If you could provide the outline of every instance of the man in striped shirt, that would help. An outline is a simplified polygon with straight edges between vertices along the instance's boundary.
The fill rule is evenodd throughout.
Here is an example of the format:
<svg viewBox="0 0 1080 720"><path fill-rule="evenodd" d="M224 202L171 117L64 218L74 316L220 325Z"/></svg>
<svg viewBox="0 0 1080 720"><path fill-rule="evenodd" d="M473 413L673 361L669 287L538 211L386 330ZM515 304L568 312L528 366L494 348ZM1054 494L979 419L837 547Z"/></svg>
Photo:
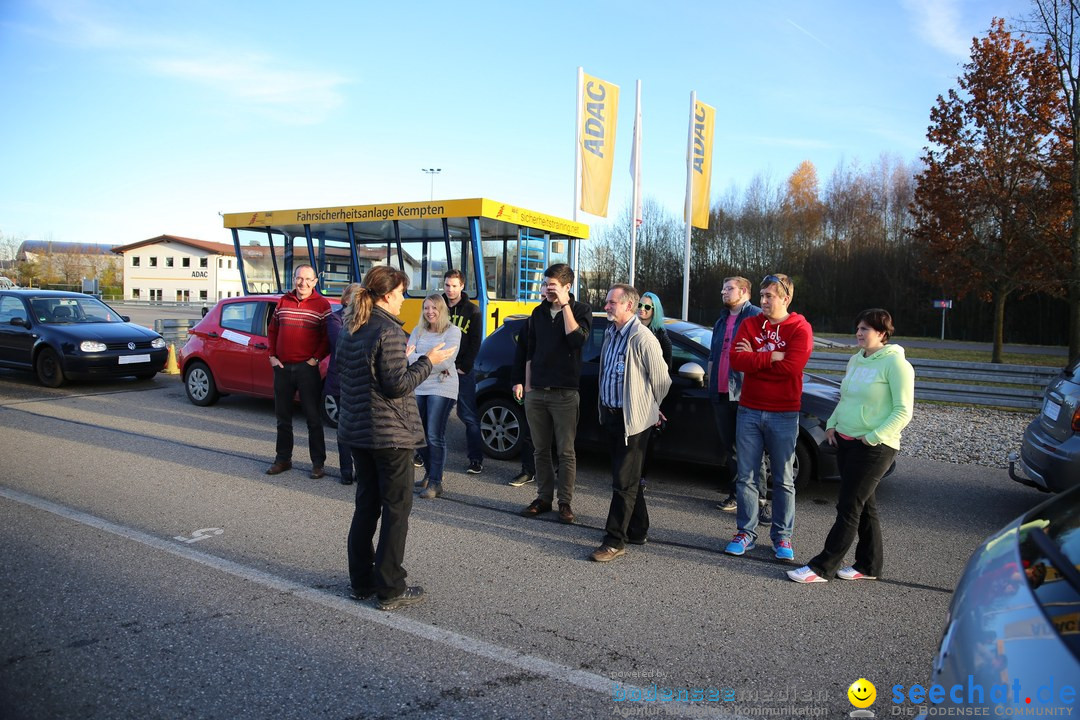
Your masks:
<svg viewBox="0 0 1080 720"><path fill-rule="evenodd" d="M314 479L325 477L324 463L326 458L325 440L320 409L322 381L319 370L319 362L329 354L327 323L331 310L329 302L315 291L317 277L311 265L299 265L294 272L294 290L287 293L280 299L271 317L268 329L269 361L274 370L274 395L277 430L275 461L265 472L273 476L292 468L294 396L298 393L307 424L309 437L309 449L312 465L310 477Z"/></svg>
<svg viewBox="0 0 1080 720"><path fill-rule="evenodd" d="M652 331L639 322L636 312L639 295L636 289L627 284L615 284L607 295L605 310L610 323L605 332L600 362L598 407L600 423L609 440L612 462L612 482L613 492L602 545L589 556L596 562L607 562L625 554L625 543L644 544L647 539L649 520L642 486L640 482L642 465L649 435L660 419L660 404L670 388L671 379L660 345Z"/></svg>

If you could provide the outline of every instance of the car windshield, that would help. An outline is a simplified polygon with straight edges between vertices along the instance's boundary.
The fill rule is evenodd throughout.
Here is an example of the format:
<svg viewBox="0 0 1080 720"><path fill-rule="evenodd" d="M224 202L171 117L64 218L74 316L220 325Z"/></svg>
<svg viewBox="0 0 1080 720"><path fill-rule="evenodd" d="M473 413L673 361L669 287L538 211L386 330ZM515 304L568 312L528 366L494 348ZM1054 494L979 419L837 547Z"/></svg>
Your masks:
<svg viewBox="0 0 1080 720"><path fill-rule="evenodd" d="M103 303L91 297L41 297L31 299L30 303L33 315L37 322L48 324L93 323L120 323L124 321L116 312Z"/></svg>
<svg viewBox="0 0 1080 720"><path fill-rule="evenodd" d="M678 328L678 331L686 338L706 348L710 348L712 340L712 330L709 328L686 325Z"/></svg>
<svg viewBox="0 0 1080 720"><path fill-rule="evenodd" d="M1080 611L1080 490L1075 490L1029 513L1019 529L1020 553L1026 579L1048 618L1074 653L1080 654L1080 634L1078 628Z"/></svg>

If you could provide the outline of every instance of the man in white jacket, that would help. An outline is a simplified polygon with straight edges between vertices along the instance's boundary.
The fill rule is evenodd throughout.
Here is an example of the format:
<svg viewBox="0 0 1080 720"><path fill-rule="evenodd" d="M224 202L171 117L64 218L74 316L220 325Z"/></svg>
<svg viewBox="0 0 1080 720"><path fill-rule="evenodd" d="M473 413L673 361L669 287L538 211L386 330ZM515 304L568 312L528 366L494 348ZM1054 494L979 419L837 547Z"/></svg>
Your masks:
<svg viewBox="0 0 1080 720"><path fill-rule="evenodd" d="M671 380L660 346L653 333L639 322L636 313L639 294L631 285L616 284L609 290L604 307L610 324L605 332L599 372L598 408L600 423L609 439L612 462L613 493L602 544L590 557L596 562L607 562L625 554L625 543L644 544L647 539L649 520L640 479L643 459L649 436L660 419L660 404L670 388Z"/></svg>

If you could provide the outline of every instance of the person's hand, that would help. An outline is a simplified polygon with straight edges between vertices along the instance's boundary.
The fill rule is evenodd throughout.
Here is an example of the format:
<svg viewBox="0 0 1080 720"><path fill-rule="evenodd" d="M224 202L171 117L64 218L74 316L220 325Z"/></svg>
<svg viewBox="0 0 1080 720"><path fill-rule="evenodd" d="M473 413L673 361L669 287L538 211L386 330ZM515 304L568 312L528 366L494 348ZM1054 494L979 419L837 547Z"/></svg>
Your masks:
<svg viewBox="0 0 1080 720"><path fill-rule="evenodd" d="M280 361L276 356L269 356L269 360L272 367L283 367L283 365Z"/></svg>
<svg viewBox="0 0 1080 720"><path fill-rule="evenodd" d="M459 375L464 375L466 374L463 370L459 369L457 371Z"/></svg>
<svg viewBox="0 0 1080 720"><path fill-rule="evenodd" d="M734 349L739 352L752 352L753 350L752 346L749 340L743 338L736 344Z"/></svg>
<svg viewBox="0 0 1080 720"><path fill-rule="evenodd" d="M319 364L319 360L316 358L312 357L307 360L306 363L312 366L316 366Z"/></svg>
<svg viewBox="0 0 1080 720"><path fill-rule="evenodd" d="M406 350L406 355L408 356L412 355L415 351L417 346L413 345L407 345Z"/></svg>
<svg viewBox="0 0 1080 720"><path fill-rule="evenodd" d="M445 343L440 343L426 353L426 357L430 360L433 365L439 365L452 357L457 347L445 348Z"/></svg>
<svg viewBox="0 0 1080 720"><path fill-rule="evenodd" d="M667 420L666 416L664 415L662 411L658 411L659 415L659 418L661 422L666 422Z"/></svg>
<svg viewBox="0 0 1080 720"><path fill-rule="evenodd" d="M771 356L771 362L778 362L783 361L786 356L786 352L776 351L772 351Z"/></svg>
<svg viewBox="0 0 1080 720"><path fill-rule="evenodd" d="M565 286L559 285L555 291L558 307L566 307L569 303L569 290L570 286Z"/></svg>
<svg viewBox="0 0 1080 720"><path fill-rule="evenodd" d="M826 442L831 446L835 447L837 444L835 428L830 428L826 430Z"/></svg>
<svg viewBox="0 0 1080 720"><path fill-rule="evenodd" d="M515 384L512 388L512 393L515 400L519 403L523 402L524 388L523 384Z"/></svg>

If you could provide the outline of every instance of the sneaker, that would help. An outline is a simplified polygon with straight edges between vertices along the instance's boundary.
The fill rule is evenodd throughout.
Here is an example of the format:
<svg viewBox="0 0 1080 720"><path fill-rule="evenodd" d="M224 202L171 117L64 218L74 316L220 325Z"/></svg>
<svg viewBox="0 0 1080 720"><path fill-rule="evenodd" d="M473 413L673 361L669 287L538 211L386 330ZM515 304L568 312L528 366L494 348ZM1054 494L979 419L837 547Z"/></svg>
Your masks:
<svg viewBox="0 0 1080 720"><path fill-rule="evenodd" d="M715 506L720 510L726 512L735 512L737 509L737 502L736 497L733 493Z"/></svg>
<svg viewBox="0 0 1080 720"><path fill-rule="evenodd" d="M423 600L424 594L423 588L419 586L410 586L400 595L390 598L377 598L376 607L380 610L388 611L417 604Z"/></svg>
<svg viewBox="0 0 1080 720"><path fill-rule="evenodd" d="M522 472L510 481L509 481L508 485L515 487L520 487L530 483L535 482L534 476L526 472Z"/></svg>
<svg viewBox="0 0 1080 720"><path fill-rule="evenodd" d="M724 552L730 555L741 556L746 552L754 548L755 544L748 534L740 532L734 536L733 540L726 546Z"/></svg>
<svg viewBox="0 0 1080 720"><path fill-rule="evenodd" d="M558 509L560 521L567 524L571 524L575 522L576 516L573 512L569 503L559 503Z"/></svg>
<svg viewBox="0 0 1080 720"><path fill-rule="evenodd" d="M536 498L530 505L520 512L520 515L527 517L533 517L552 511L552 506L551 502Z"/></svg>
<svg viewBox="0 0 1080 720"><path fill-rule="evenodd" d="M420 452L414 453L413 464L416 468L424 467L424 462Z"/></svg>
<svg viewBox="0 0 1080 720"><path fill-rule="evenodd" d="M788 561L794 560L793 546L790 540L782 540L774 544L774 552L777 559Z"/></svg>
<svg viewBox="0 0 1080 720"><path fill-rule="evenodd" d="M877 576L872 576L866 575L858 571L853 566L849 566L839 570L836 575L838 578L846 580L876 580Z"/></svg>
<svg viewBox="0 0 1080 720"><path fill-rule="evenodd" d="M424 491L429 486L430 478L426 473L421 480L415 481L414 486L415 489L418 493Z"/></svg>
<svg viewBox="0 0 1080 720"><path fill-rule="evenodd" d="M602 545L590 555L590 559L597 562L609 562L625 554L625 548L614 548L606 545Z"/></svg>
<svg viewBox="0 0 1080 720"><path fill-rule="evenodd" d="M759 504L759 524L767 525L771 525L772 521L771 506L771 502L765 501Z"/></svg>
<svg viewBox="0 0 1080 720"><path fill-rule="evenodd" d="M419 494L419 497L425 499L434 499L442 496L443 492L442 483L437 483L431 482L424 491Z"/></svg>
<svg viewBox="0 0 1080 720"><path fill-rule="evenodd" d="M482 462L478 460L474 460L469 462L470 463L466 471L469 474L480 474L483 469Z"/></svg>
<svg viewBox="0 0 1080 720"><path fill-rule="evenodd" d="M813 583L823 583L828 581L818 575L808 566L804 566L798 569L786 571L788 578L795 582L804 584Z"/></svg>

